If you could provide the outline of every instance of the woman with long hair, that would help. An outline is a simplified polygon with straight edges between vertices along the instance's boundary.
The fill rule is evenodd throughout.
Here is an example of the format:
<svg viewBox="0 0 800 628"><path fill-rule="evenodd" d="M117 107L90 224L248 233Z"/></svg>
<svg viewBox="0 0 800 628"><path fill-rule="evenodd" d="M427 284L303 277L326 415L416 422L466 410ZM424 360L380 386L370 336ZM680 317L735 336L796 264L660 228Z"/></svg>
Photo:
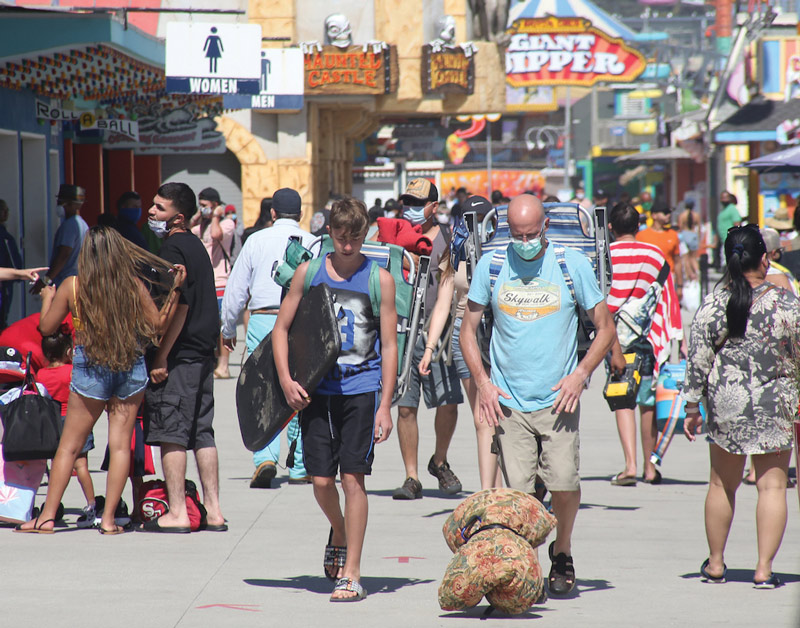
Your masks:
<svg viewBox="0 0 800 628"><path fill-rule="evenodd" d="M477 388L463 359L460 347L460 330L462 317L466 306L469 284L466 271L466 263L462 262L456 271L453 267L449 255L443 255L439 268L441 274L436 302L431 315L424 354L418 366L419 373L426 377L430 372L430 365L438 342L446 328L453 330L450 347L451 354L472 410L477 439L479 472L482 489L503 487L497 457L491 450L494 428L487 422L480 421L477 409ZM448 317L453 314L452 328L447 325Z"/></svg>
<svg viewBox="0 0 800 628"><path fill-rule="evenodd" d="M708 399L707 424L711 466L710 482L705 504L705 524L709 553L700 570L703 582L724 583L727 569L724 560L724 551L734 513L735 498L747 456L751 455L755 466L758 497L756 513L758 558L753 580L755 588L774 588L781 583L772 571L772 564L782 541L787 519L786 491L792 443L792 422L798 411L798 366L795 353L800 337L800 302L787 291L765 281L769 263L766 247L756 225L730 228L724 246L727 268L722 287L708 296L694 318L683 398L687 401L684 433L691 442L702 425L698 404L704 393Z"/></svg>
<svg viewBox="0 0 800 628"><path fill-rule="evenodd" d="M108 436L109 462L105 507L100 526L100 534L118 534L125 531L114 522L114 514L129 472L130 444L136 414L148 381L143 352L149 344L156 344L174 314L179 288L185 277L185 268L169 266L161 259L128 242L111 227L93 227L87 232L79 254L77 277L69 277L57 289L48 286L42 290L42 305L39 329L43 336L53 334L68 313L72 313L76 344L73 354L73 371L65 423L58 449L52 463L46 500L39 517L16 527L17 532L52 533L57 509L69 480L75 459L100 415L107 407L109 422ZM167 294L160 312L148 288Z"/></svg>

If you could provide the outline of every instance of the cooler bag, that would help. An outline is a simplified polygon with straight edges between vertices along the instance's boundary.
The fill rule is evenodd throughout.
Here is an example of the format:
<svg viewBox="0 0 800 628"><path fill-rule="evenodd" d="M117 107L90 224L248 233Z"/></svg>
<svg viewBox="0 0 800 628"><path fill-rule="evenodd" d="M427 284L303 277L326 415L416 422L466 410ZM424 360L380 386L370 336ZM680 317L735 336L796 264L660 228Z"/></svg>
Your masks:
<svg viewBox="0 0 800 628"><path fill-rule="evenodd" d="M661 367L656 387L656 405L655 409L657 428L660 433L654 450L651 455L651 462L660 465L673 437L676 430L683 431L684 420L686 416L685 409L685 401L681 396L687 363L683 360L677 364L665 364ZM701 402L699 409L704 422L705 420L705 411Z"/></svg>

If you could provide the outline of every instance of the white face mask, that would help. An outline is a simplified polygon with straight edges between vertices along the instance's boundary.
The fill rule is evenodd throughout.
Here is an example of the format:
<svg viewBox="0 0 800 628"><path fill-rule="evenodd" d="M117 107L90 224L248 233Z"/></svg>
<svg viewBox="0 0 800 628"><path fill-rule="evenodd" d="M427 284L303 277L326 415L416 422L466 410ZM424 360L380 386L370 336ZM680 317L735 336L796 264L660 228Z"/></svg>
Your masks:
<svg viewBox="0 0 800 628"><path fill-rule="evenodd" d="M169 233L169 229L167 225L167 221L161 221L149 218L147 223L149 228L157 238L163 239Z"/></svg>
<svg viewBox="0 0 800 628"><path fill-rule="evenodd" d="M436 215L436 219L438 223L443 225L449 223L450 217L448 214L444 213L437 213Z"/></svg>
<svg viewBox="0 0 800 628"><path fill-rule="evenodd" d="M63 221L65 218L65 210L63 206L59 204L56 208L56 214L59 219Z"/></svg>
<svg viewBox="0 0 800 628"><path fill-rule="evenodd" d="M202 217L207 218L211 216L213 211L213 209L209 207L201 207L201 213Z"/></svg>
<svg viewBox="0 0 800 628"><path fill-rule="evenodd" d="M409 221L413 225L420 225L426 222L425 211L425 207L418 207L404 206L403 213L403 218Z"/></svg>

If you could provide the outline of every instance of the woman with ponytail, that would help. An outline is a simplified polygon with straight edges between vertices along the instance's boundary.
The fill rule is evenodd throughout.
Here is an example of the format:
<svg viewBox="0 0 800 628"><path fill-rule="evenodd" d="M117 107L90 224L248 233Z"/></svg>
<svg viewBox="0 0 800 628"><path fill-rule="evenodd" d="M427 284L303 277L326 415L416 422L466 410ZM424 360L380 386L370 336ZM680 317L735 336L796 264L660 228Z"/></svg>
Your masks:
<svg viewBox="0 0 800 628"><path fill-rule="evenodd" d="M707 438L710 450L711 474L705 505L705 525L710 554L700 569L703 582L725 583L726 569L723 555L734 512L735 497L747 456L751 455L755 466L758 500L756 513L758 558L753 580L755 588L774 588L781 583L772 571L772 564L782 541L787 519L786 489L792 444L791 426L798 409L798 369L795 353L800 344L800 302L789 292L765 281L769 263L766 247L757 226L749 225L730 229L724 245L727 267L722 288L707 296L693 322L683 397L686 401L685 435L692 442L702 426L698 405L702 395L707 397Z"/></svg>

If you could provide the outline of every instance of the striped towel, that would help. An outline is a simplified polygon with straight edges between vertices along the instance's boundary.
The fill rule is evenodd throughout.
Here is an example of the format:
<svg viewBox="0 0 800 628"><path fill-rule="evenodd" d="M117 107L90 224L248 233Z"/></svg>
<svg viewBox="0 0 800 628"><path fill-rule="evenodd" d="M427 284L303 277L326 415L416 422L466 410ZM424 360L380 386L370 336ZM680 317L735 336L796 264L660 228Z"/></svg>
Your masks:
<svg viewBox="0 0 800 628"><path fill-rule="evenodd" d="M641 298L656 279L665 261L664 257L659 248L647 243L631 241L620 241L610 244L610 250L612 269L612 281L607 303L612 315L630 298ZM653 347L655 358L654 378L658 376L660 365L669 359L672 339L680 340L683 336L680 306L670 272L662 292L647 339Z"/></svg>

